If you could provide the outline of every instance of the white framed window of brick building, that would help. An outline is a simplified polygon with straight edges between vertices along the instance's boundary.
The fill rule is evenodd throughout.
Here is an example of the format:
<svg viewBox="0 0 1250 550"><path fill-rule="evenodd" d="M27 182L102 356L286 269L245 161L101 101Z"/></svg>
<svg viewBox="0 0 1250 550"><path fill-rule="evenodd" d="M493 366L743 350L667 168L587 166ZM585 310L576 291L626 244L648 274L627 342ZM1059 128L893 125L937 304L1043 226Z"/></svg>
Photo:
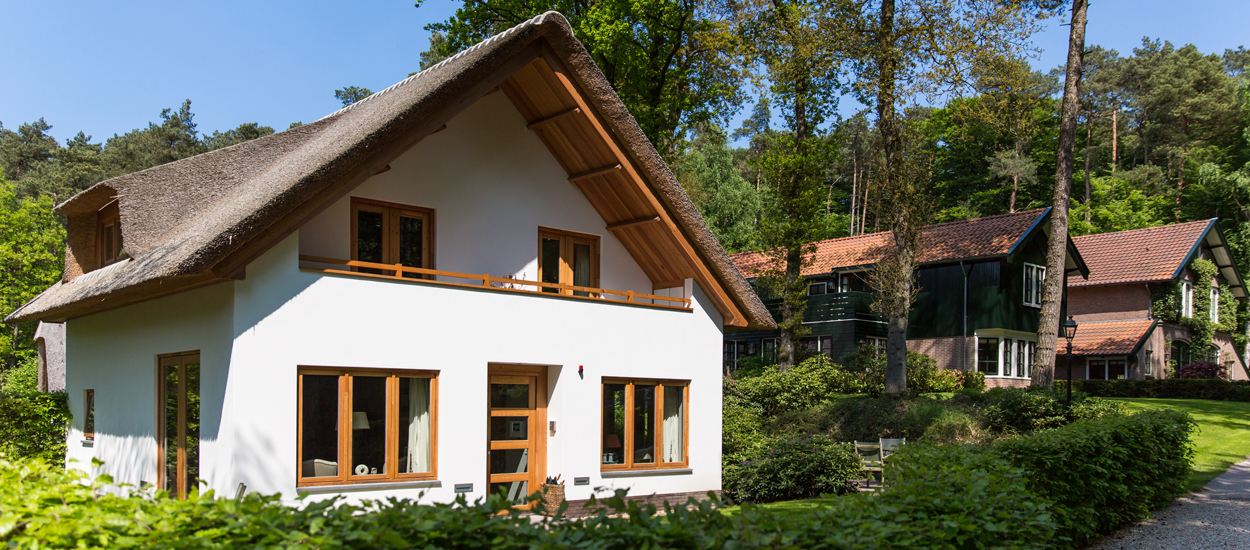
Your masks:
<svg viewBox="0 0 1250 550"><path fill-rule="evenodd" d="M1214 287L1210 288L1210 300L1209 304L1210 318L1213 323L1219 323L1219 289Z"/></svg>
<svg viewBox="0 0 1250 550"><path fill-rule="evenodd" d="M1192 317L1193 311L1193 285L1188 281L1182 281L1181 286L1181 313L1182 317Z"/></svg>
<svg viewBox="0 0 1250 550"><path fill-rule="evenodd" d="M1046 267L1028 263L1024 263L1023 280L1024 285L1023 294L1023 301L1024 305L1032 307L1041 307L1043 294Z"/></svg>

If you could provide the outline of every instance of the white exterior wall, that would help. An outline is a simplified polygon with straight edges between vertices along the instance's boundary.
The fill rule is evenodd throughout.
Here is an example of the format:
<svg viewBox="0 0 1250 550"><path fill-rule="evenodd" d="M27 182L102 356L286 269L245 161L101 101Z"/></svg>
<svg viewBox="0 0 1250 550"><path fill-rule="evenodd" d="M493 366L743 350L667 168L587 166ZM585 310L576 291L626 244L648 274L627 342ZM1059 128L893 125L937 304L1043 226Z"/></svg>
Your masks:
<svg viewBox="0 0 1250 550"><path fill-rule="evenodd" d="M636 495L720 489L721 407L720 353L723 319L696 283L656 293L694 297L692 312L514 293L332 275L299 270L298 254L348 258L349 199L343 199L247 267L246 278L69 321L68 330L68 382L75 419L70 456L88 463L91 455L107 461L102 470L127 483L156 481L156 354L200 350L202 368L201 471L212 489L231 495L240 481L251 491L296 497L297 372L299 365L439 370L438 487L376 490L363 485L345 492L350 498L416 497L424 491L426 501L452 501L455 483L474 483L470 500L484 496L487 486L487 367L491 363L548 365L548 420L556 422L556 435L547 437L547 474L563 474L568 500L587 499L595 488L628 488ZM600 287L651 293L649 280L543 146L502 94L491 94L392 164L392 170L367 181L351 194L436 209L436 268L445 270L536 278L538 225L601 235ZM601 381L602 377L689 380L689 472L601 478L599 461ZM96 389L96 440L94 448L81 447L81 400L85 388ZM590 486L573 486L573 477L591 477Z"/></svg>
<svg viewBox="0 0 1250 550"><path fill-rule="evenodd" d="M68 435L68 465L89 471L92 457L105 461L103 471L113 475L117 482L135 485L157 482L157 355L199 350L201 363L201 477L217 486L232 478L229 465L229 422L225 419L228 370L231 360L233 283L224 283L67 321L66 327L66 384L73 421ZM95 444L86 444L82 436L85 389L95 389Z"/></svg>

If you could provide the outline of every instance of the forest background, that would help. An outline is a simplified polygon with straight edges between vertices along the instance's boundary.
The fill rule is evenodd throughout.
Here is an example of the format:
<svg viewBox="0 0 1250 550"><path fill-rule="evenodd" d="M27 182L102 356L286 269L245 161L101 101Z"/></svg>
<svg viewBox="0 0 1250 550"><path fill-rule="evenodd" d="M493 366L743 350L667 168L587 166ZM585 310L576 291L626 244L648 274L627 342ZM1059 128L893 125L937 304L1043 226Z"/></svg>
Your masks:
<svg viewBox="0 0 1250 550"><path fill-rule="evenodd" d="M729 252L775 247L776 219L788 213L808 242L890 229L891 199L882 189L885 163L878 113L872 108L849 114L838 108L841 97L864 97L855 75L865 73L863 52L838 46L855 30L825 28L848 4L835 2L724 3L695 0L642 0L615 3L497 0L487 3L467 0L449 19L431 26L430 44L415 72L483 38L551 8L562 11ZM1250 264L1250 52L1243 47L1214 53L1146 38L1139 47L1123 53L1092 45L1085 56L1071 213L1073 235L1123 230L1218 217L1243 273ZM960 77L939 86L909 88L896 100L909 158L924 160L917 191L925 199L918 220L935 223L1048 206L1054 186L1061 70L1033 71L1025 47L973 56ZM200 133L189 100L159 113L158 122L99 141L83 133L59 135L41 118L0 129L0 314L6 315L59 279L66 230L52 206L98 181L267 135L275 129L252 122L224 132ZM33 385L33 324L19 324L0 331L0 375L7 384ZM1036 30L1036 16L1063 6L1023 2L999 30L1025 38ZM802 174L803 201L779 198L782 175ZM333 92L346 105L371 93L366 88L349 86ZM977 2L913 1L919 7L975 6ZM777 45L783 32L790 49L765 51L759 37ZM802 79L781 58L801 61ZM804 143L802 154L777 154L795 149L796 136ZM731 124L738 112L750 113L743 122Z"/></svg>

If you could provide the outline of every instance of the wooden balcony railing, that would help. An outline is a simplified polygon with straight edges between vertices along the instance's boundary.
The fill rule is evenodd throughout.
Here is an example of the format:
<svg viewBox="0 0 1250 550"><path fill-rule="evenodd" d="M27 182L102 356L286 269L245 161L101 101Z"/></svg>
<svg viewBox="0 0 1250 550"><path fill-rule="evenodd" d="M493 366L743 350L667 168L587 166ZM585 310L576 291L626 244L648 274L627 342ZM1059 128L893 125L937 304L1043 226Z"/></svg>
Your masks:
<svg viewBox="0 0 1250 550"><path fill-rule="evenodd" d="M432 284L551 296L629 304L672 309L691 310L691 298L678 298L626 291L515 279L487 274L472 274L411 267L398 264L385 264L329 258L305 255L299 255L300 262L336 265L357 269L353 270L300 267L305 270L426 284ZM437 280L432 277L460 279L475 281L474 283L467 283ZM379 273L362 272L358 269L375 270ZM420 277L416 278L404 274L412 274ZM554 288L555 292L543 290ZM614 295L621 298L608 298Z"/></svg>

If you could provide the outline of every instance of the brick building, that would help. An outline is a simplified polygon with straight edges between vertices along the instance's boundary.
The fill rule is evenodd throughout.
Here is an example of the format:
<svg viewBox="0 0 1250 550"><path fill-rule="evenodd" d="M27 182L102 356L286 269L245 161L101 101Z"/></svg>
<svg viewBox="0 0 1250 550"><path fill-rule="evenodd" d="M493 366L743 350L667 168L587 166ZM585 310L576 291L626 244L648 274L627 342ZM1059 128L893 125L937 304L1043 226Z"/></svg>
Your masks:
<svg viewBox="0 0 1250 550"><path fill-rule="evenodd" d="M1159 378L1170 376L1176 368L1200 360L1211 360L1225 366L1233 379L1249 379L1243 353L1234 345L1233 332L1245 329L1236 324L1236 301L1248 298L1243 281L1215 219L1080 237L1073 239L1090 270L1089 278L1068 280L1068 312L1080 324L1073 342L1072 379ZM1199 327L1214 325L1212 342L1194 341ZM1061 341L1055 378L1067 378L1066 362Z"/></svg>

